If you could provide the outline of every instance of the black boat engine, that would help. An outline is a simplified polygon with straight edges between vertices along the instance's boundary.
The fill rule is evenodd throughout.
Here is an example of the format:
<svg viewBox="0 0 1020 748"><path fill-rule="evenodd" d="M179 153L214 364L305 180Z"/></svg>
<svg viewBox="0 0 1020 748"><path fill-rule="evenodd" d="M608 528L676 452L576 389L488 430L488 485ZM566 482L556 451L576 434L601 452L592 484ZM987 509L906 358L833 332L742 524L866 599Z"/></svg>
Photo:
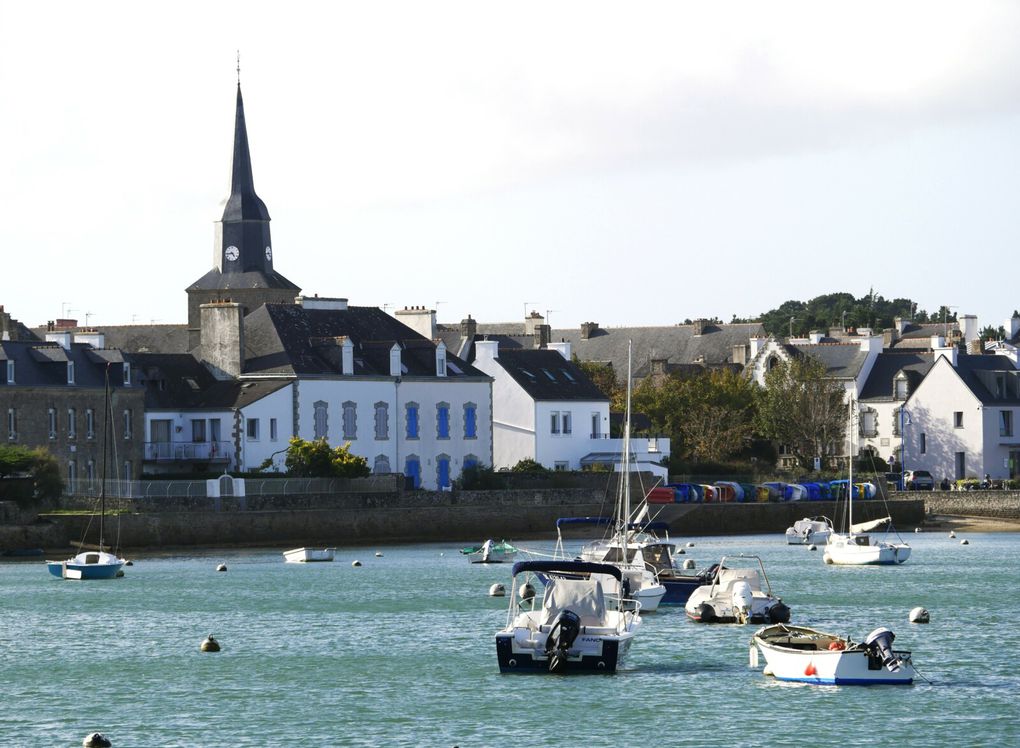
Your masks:
<svg viewBox="0 0 1020 748"><path fill-rule="evenodd" d="M886 628L882 627L873 631L866 637L864 642L874 657L881 660L882 665L891 672L899 672L901 663L892 650L892 643L895 637L894 633Z"/></svg>
<svg viewBox="0 0 1020 748"><path fill-rule="evenodd" d="M767 614L770 623L789 623L791 615L791 610L786 604L779 600L770 608Z"/></svg>
<svg viewBox="0 0 1020 748"><path fill-rule="evenodd" d="M581 625L579 616L570 610L562 610L554 620L547 638L545 646L545 653L549 660L548 668L550 672L559 672L566 666L569 650L580 632Z"/></svg>

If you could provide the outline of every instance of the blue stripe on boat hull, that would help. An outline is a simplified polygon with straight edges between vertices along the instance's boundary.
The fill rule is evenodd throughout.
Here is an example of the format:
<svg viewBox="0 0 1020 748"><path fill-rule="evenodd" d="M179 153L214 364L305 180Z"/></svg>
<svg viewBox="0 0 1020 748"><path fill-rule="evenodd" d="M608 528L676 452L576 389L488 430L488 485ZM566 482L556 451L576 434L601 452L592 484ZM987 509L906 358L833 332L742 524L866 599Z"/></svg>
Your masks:
<svg viewBox="0 0 1020 748"><path fill-rule="evenodd" d="M910 685L914 681L911 679L906 680L900 679L865 679L843 678L828 679L810 678L800 678L780 677L776 676L776 679L786 682L799 682L818 685Z"/></svg>

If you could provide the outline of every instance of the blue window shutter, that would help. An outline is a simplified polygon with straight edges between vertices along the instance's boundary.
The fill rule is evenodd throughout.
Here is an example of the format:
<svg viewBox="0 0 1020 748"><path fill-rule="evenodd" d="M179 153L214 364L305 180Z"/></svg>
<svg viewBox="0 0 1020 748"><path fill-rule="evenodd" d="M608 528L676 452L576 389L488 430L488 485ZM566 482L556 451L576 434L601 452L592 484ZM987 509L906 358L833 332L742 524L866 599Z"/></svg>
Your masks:
<svg viewBox="0 0 1020 748"><path fill-rule="evenodd" d="M438 470L439 486L441 489L450 485L450 465L448 459L438 459Z"/></svg>
<svg viewBox="0 0 1020 748"><path fill-rule="evenodd" d="M465 410L465 437L470 438L476 438L476 409L473 407L467 407Z"/></svg>

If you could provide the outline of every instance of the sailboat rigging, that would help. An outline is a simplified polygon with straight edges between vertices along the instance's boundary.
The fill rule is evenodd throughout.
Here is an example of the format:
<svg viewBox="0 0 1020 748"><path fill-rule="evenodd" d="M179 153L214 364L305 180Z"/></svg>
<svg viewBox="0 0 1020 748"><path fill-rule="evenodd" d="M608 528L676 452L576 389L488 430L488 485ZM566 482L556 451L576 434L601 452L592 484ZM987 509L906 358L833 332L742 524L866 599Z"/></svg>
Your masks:
<svg viewBox="0 0 1020 748"><path fill-rule="evenodd" d="M84 550L84 541L79 547L79 552L72 558L62 561L47 561L48 570L52 575L62 579L82 580L109 579L122 575L121 569L126 562L115 553L107 552L105 544L105 523L107 480L108 450L112 428L112 403L109 372L110 365L107 363L105 375L104 400L104 422L100 484L99 542L96 550Z"/></svg>

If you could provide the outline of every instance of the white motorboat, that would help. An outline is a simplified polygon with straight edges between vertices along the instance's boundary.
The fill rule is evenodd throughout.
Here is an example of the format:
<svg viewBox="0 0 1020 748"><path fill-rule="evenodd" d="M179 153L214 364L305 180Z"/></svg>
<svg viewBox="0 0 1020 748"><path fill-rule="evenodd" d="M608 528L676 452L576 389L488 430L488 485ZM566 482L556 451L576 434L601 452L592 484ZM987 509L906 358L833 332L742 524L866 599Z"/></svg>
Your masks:
<svg viewBox="0 0 1020 748"><path fill-rule="evenodd" d="M724 556L717 566L711 583L699 587L691 594L685 606L685 612L691 620L703 623L784 623L790 620L790 608L778 597L773 594L759 556Z"/></svg>
<svg viewBox="0 0 1020 748"><path fill-rule="evenodd" d="M892 649L894 634L888 628L879 628L872 632L861 642L855 642L848 637L822 632L807 627L776 624L759 629L752 638L750 654L750 667L758 667L758 649L766 659L765 674L775 676L778 680L831 685L912 684L916 672L912 664L911 653Z"/></svg>
<svg viewBox="0 0 1020 748"><path fill-rule="evenodd" d="M305 562L333 562L335 555L335 548L314 548L302 547L282 552L286 562L300 563Z"/></svg>
<svg viewBox="0 0 1020 748"><path fill-rule="evenodd" d="M845 533L833 531L830 535L823 553L823 560L826 564L843 565L900 565L910 557L911 547L896 536L900 542L893 542L885 540L873 540L867 532L890 522L889 516L858 524L853 524L853 511L855 487L853 480L853 459L855 402L852 397L850 401L849 454L849 477L846 494L847 510L847 529Z"/></svg>
<svg viewBox="0 0 1020 748"><path fill-rule="evenodd" d="M796 521L791 527L786 530L786 539L788 544L814 545L825 545L832 531L832 521L823 516L806 518Z"/></svg>
<svg viewBox="0 0 1020 748"><path fill-rule="evenodd" d="M503 563L513 561L518 551L516 547L504 540L496 542L489 538L479 546L473 546L461 549L461 553L468 556L471 563Z"/></svg>
<svg viewBox="0 0 1020 748"><path fill-rule="evenodd" d="M595 672L614 673L640 628L641 620L638 603L623 596L606 594L609 589L617 589L623 582L623 573L614 565L561 560L517 562L512 568L513 582L506 626L496 633L496 649L500 672ZM520 595L521 589L530 584L531 575L535 575L546 584L540 601L536 595Z"/></svg>

